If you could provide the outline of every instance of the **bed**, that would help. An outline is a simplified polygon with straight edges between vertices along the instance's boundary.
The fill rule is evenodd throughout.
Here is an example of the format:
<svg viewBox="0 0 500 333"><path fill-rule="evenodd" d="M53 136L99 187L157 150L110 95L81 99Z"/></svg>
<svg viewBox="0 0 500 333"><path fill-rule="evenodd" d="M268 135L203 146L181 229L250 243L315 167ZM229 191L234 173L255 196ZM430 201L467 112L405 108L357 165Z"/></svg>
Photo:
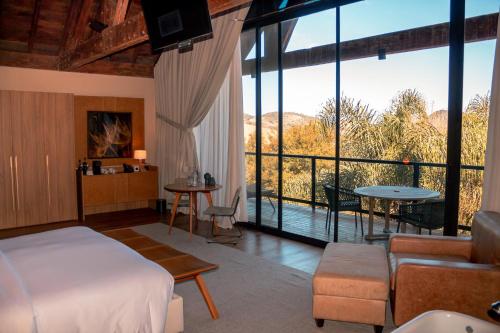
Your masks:
<svg viewBox="0 0 500 333"><path fill-rule="evenodd" d="M83 332L164 332L168 306L173 294L174 279L166 270L119 242L84 227L72 227L32 235L0 240L0 332Z"/></svg>

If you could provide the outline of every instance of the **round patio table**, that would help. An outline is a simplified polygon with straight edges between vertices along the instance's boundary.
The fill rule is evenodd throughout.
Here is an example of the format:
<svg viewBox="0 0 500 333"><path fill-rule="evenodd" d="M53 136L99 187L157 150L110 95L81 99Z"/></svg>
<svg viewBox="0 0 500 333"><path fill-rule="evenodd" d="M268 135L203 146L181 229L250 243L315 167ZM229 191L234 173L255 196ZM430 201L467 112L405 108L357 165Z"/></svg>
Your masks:
<svg viewBox="0 0 500 333"><path fill-rule="evenodd" d="M354 193L360 196L367 197L369 198L369 226L368 233L365 237L366 240L387 239L389 236L390 230L389 226L390 216L390 208L393 201L419 201L439 197L440 192L430 190L422 188L399 186L370 186L366 187L361 187L354 189ZM385 201L385 219L384 234L373 234L373 225L374 207L375 199L380 199Z"/></svg>
<svg viewBox="0 0 500 333"><path fill-rule="evenodd" d="M205 196L209 205L212 206L213 204L211 192L222 188L222 185L211 185L199 184L196 186L192 186L185 183L173 183L173 184L164 185L164 189L175 194L175 198L172 206L171 215L169 223L169 235L171 232L172 228L175 217L178 204L183 194L188 194L190 199L189 200L189 219L190 239L192 235L193 217L193 212L195 215L195 221L197 226L197 194L202 192Z"/></svg>

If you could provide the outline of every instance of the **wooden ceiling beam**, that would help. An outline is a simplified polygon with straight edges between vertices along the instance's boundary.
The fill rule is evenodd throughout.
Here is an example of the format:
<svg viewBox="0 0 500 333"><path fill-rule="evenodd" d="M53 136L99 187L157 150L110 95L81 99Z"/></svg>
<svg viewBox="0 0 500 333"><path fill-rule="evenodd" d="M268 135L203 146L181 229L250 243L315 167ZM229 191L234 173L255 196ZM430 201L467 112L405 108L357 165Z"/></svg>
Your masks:
<svg viewBox="0 0 500 333"><path fill-rule="evenodd" d="M143 15L142 13L118 25L106 28L101 34L79 44L77 48L72 52L68 52L61 57L60 66L62 70L74 69L104 57L123 50L145 41L149 39Z"/></svg>
<svg viewBox="0 0 500 333"><path fill-rule="evenodd" d="M99 21L110 26L112 26L116 9L116 0L102 0L102 2L100 10Z"/></svg>
<svg viewBox="0 0 500 333"><path fill-rule="evenodd" d="M74 50L70 49L68 52L61 56L59 67L64 70L70 69L74 69L97 60L141 43L148 40L147 30L143 15L144 14L140 13L133 17L126 20L121 23L106 29L99 35L79 44ZM211 16L226 12L232 8L238 8L250 4L252 0L209 0L209 9Z"/></svg>
<svg viewBox="0 0 500 333"><path fill-rule="evenodd" d="M377 56L379 49L384 49L386 54L393 54L449 46L449 23L443 23L379 35L342 42L340 46L342 61L359 59ZM335 43L283 53L283 69L297 68L331 63L336 61ZM469 43L497 38L498 13L494 13L475 17L467 18L465 26L465 42ZM276 71L277 67L276 58L262 57L261 68L263 72ZM243 61L242 66L243 75L255 75L255 59Z"/></svg>
<svg viewBox="0 0 500 333"><path fill-rule="evenodd" d="M129 4L129 0L117 0L116 3L116 8L113 20L113 25L117 25L123 22L125 19L127 12Z"/></svg>
<svg viewBox="0 0 500 333"><path fill-rule="evenodd" d="M141 64L121 62L112 62L104 60L100 60L81 67L75 70L77 72L103 74L112 75L117 75L153 78L154 64ZM11 51L0 50L0 66L4 66L30 68L53 70L57 69L59 58L58 56L37 54L31 53Z"/></svg>
<svg viewBox="0 0 500 333"><path fill-rule="evenodd" d="M232 11L236 9L251 5L252 0L208 0L208 4L210 15L213 16L221 15L227 12Z"/></svg>
<svg viewBox="0 0 500 333"><path fill-rule="evenodd" d="M37 32L41 6L41 0L35 0L34 9L33 13L32 18L29 36L28 43L28 51L32 53L33 46Z"/></svg>
<svg viewBox="0 0 500 333"><path fill-rule="evenodd" d="M61 55L65 50L68 43L68 39L70 35L74 30L77 22L80 10L82 6L82 0L71 0L70 6L68 12L64 26L62 38L59 46L59 50L58 54Z"/></svg>
<svg viewBox="0 0 500 333"><path fill-rule="evenodd" d="M76 72L80 72L100 74L117 75L126 76L143 77L152 78L153 76L154 66L152 65L129 63L113 62L102 59L85 65L80 67L75 70Z"/></svg>
<svg viewBox="0 0 500 333"><path fill-rule="evenodd" d="M80 4L77 14L76 24L73 27L71 35L66 39L63 49L67 51L75 49L79 43L84 37L87 28L88 29L88 25L94 4L94 0L82 0L78 1L72 1Z"/></svg>
<svg viewBox="0 0 500 333"><path fill-rule="evenodd" d="M56 56L22 52L0 50L0 66L20 67L42 69L56 69L58 61L58 57Z"/></svg>

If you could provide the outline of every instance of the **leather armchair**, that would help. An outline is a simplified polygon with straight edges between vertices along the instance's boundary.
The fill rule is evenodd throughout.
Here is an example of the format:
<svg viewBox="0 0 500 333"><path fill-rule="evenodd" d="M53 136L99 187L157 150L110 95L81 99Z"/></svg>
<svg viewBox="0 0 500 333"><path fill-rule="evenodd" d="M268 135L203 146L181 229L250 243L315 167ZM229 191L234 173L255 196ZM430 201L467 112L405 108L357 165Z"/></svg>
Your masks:
<svg viewBox="0 0 500 333"><path fill-rule="evenodd" d="M492 321L487 314L490 304L500 299L500 214L495 212L479 212L475 215L472 230L472 237L458 237L407 235L396 234L391 236L389 243L389 249L391 293L391 304L395 324L398 326L427 311L439 309L459 312L483 319Z"/></svg>

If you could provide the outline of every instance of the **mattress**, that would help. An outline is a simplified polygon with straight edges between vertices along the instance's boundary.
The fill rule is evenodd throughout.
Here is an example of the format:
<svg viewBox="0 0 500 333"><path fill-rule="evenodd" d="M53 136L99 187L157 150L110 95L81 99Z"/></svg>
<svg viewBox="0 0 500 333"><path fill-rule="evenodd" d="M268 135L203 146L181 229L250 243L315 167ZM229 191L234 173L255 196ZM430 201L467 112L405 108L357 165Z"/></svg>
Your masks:
<svg viewBox="0 0 500 333"><path fill-rule="evenodd" d="M174 279L166 270L121 243L84 227L72 227L32 235L0 240L0 332L93 332L164 332L167 309L173 293Z"/></svg>

